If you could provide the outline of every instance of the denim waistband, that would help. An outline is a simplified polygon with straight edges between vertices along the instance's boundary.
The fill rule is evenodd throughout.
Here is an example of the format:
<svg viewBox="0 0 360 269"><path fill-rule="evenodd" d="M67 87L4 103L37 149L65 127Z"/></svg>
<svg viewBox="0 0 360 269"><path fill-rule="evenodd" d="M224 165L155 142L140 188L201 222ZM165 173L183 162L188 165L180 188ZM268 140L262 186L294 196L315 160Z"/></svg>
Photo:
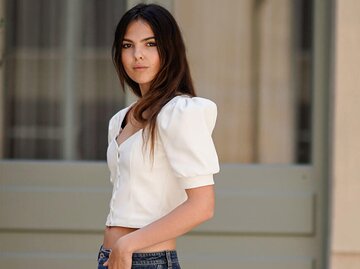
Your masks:
<svg viewBox="0 0 360 269"><path fill-rule="evenodd" d="M170 268L173 263L178 263L178 259L176 250L164 250L166 251L155 252L137 253L133 253L132 256L132 264L135 265L153 265L168 264ZM101 245L98 257L98 259L103 258L109 258L110 252L111 254L111 249L107 249L102 246Z"/></svg>

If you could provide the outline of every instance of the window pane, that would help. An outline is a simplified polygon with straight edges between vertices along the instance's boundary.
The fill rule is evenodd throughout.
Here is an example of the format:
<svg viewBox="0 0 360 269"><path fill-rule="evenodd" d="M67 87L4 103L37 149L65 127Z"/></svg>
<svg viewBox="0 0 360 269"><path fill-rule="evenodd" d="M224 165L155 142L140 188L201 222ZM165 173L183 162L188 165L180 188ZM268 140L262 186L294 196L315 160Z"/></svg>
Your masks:
<svg viewBox="0 0 360 269"><path fill-rule="evenodd" d="M111 48L114 30L119 19L125 9L126 1L112 0L89 0L85 1L63 0L6 0L6 11L5 98L5 111L4 146L5 158L54 159L89 159L98 160L105 159L107 140L107 127L109 118L124 105L124 98L111 59Z"/></svg>

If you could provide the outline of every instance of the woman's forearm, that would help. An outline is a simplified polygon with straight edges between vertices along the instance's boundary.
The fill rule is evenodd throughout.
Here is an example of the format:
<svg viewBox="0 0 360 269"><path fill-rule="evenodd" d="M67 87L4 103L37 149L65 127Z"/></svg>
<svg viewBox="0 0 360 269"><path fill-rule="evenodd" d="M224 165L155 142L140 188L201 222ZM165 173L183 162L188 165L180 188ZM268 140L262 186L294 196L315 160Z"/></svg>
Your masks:
<svg viewBox="0 0 360 269"><path fill-rule="evenodd" d="M213 216L214 206L214 190L212 185L189 190L187 190L188 198L185 202L168 214L160 219L142 228L119 239L117 243L121 249L125 248L129 252L135 252L139 250L177 237L186 233L195 227Z"/></svg>

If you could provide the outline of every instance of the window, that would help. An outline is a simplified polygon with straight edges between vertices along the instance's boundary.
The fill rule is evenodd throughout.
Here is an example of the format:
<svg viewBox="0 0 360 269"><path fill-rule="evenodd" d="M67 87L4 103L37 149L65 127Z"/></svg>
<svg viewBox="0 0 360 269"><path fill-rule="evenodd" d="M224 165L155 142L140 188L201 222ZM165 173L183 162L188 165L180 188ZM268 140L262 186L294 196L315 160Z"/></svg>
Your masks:
<svg viewBox="0 0 360 269"><path fill-rule="evenodd" d="M111 59L111 48L115 27L126 6L125 1L113 0L89 0L79 5L82 1L44 0L6 0L6 24L5 83L4 87L5 103L5 126L3 130L4 140L4 158L49 159L81 159L98 160L105 159L107 140L107 124L111 116L124 105L124 98Z"/></svg>

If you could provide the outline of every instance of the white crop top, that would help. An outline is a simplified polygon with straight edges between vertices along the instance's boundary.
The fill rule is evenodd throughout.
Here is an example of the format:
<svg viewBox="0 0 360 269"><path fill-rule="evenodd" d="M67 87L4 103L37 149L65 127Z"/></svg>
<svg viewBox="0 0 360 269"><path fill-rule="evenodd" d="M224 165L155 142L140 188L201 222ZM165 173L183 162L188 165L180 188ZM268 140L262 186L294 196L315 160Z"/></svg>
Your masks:
<svg viewBox="0 0 360 269"><path fill-rule="evenodd" d="M182 95L174 97L161 110L157 117L157 134L155 139L154 158L152 162L149 152L150 142L148 147L144 150L142 136L143 130L140 130L128 138L118 146L116 138L121 130L121 124L131 105L121 110L110 119L109 126L107 161L110 172L110 179L113 185L112 197L110 203L110 211L107 218L106 225L139 228L151 223L167 214L187 199L185 189L194 188L214 184L213 175L219 171L218 158L211 135L216 122L217 110L215 103L207 99Z"/></svg>

